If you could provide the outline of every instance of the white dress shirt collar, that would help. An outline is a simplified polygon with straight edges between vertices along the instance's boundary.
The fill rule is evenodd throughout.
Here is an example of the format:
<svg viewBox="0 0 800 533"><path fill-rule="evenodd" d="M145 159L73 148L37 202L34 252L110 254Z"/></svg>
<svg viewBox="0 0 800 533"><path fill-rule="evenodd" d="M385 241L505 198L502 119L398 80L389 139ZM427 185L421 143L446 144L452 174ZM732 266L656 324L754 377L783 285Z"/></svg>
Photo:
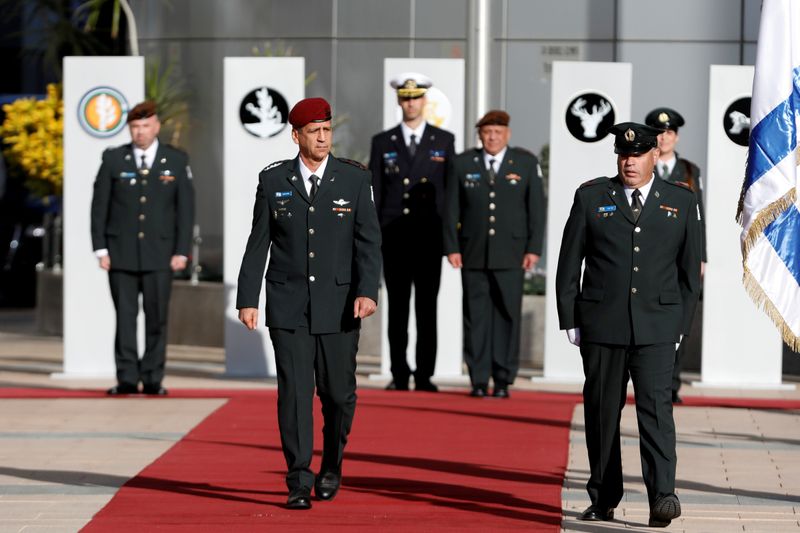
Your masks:
<svg viewBox="0 0 800 533"><path fill-rule="evenodd" d="M416 128L412 129L405 123L401 121L401 129L405 144L407 147L410 143L410 137L413 133L418 146L421 142L422 138L426 126L426 122L422 121L420 125Z"/></svg>
<svg viewBox="0 0 800 533"><path fill-rule="evenodd" d="M494 168L495 172L497 172L505 156L508 147L506 145L501 151L494 155L488 154L485 150L483 151L484 161L484 169L485 167L488 171L490 159L495 161Z"/></svg>
<svg viewBox="0 0 800 533"><path fill-rule="evenodd" d="M136 168L141 168L142 154L144 154L147 168L152 168L155 161L156 155L159 145L158 139L156 138L147 149L143 150L140 148L133 145L133 152Z"/></svg>
<svg viewBox="0 0 800 533"><path fill-rule="evenodd" d="M299 168L307 194L310 194L311 186L310 175L317 175L320 179L320 187L321 185L321 179L323 176L330 156L326 156L325 160L319 166L316 171L311 171L303 162L302 158L298 156Z"/></svg>
<svg viewBox="0 0 800 533"><path fill-rule="evenodd" d="M641 199L642 205L644 205L649 194L649 192L653 184L653 175L646 185L639 187L639 190L641 194ZM634 188L630 188L623 185L624 190L629 205L630 205L633 191L636 189Z"/></svg>

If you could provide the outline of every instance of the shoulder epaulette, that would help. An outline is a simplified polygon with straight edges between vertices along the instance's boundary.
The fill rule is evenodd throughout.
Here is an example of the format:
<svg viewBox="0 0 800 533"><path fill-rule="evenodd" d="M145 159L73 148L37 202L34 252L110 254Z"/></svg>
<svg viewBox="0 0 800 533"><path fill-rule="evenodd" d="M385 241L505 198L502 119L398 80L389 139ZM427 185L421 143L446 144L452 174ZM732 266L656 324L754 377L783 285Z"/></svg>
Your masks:
<svg viewBox="0 0 800 533"><path fill-rule="evenodd" d="M513 147L514 150L532 156L536 157L536 155L534 153L527 149L522 147Z"/></svg>
<svg viewBox="0 0 800 533"><path fill-rule="evenodd" d="M186 150L185 150L182 148L166 143L165 146L167 148L174 150L183 154L187 154Z"/></svg>
<svg viewBox="0 0 800 533"><path fill-rule="evenodd" d="M264 168L261 172L268 171L289 161L291 160L287 159L285 160L280 160L272 163Z"/></svg>
<svg viewBox="0 0 800 533"><path fill-rule="evenodd" d="M685 188L691 191L693 191L693 190L690 184L686 182L680 181L669 181L669 183Z"/></svg>
<svg viewBox="0 0 800 533"><path fill-rule="evenodd" d="M579 186L579 188L583 188L592 185L603 183L607 181L609 179L606 177L599 177L587 181L583 183Z"/></svg>
<svg viewBox="0 0 800 533"><path fill-rule="evenodd" d="M367 167L365 166L361 163L355 160L342 158L338 158L339 160L340 161L349 164L358 168L362 170L367 170Z"/></svg>

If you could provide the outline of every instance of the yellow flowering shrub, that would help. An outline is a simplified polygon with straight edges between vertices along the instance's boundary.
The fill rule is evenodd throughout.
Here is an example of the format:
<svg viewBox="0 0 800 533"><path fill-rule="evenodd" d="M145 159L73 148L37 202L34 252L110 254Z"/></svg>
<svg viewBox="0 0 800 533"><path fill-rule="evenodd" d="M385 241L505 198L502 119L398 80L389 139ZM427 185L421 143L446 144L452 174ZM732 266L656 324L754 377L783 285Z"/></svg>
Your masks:
<svg viewBox="0 0 800 533"><path fill-rule="evenodd" d="M21 98L9 104L4 105L5 119L0 129L0 136L3 142L3 153L10 168L25 175L27 188L36 196L61 195L63 180L63 102L59 86L50 83L47 88L47 97L41 101L31 98Z"/></svg>

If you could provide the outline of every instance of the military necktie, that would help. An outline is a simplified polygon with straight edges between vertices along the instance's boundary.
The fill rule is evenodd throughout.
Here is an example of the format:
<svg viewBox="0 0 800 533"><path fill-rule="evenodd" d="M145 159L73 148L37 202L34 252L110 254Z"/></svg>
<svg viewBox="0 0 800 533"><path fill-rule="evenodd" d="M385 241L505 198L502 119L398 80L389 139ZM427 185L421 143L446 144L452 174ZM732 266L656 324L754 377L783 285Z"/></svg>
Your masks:
<svg viewBox="0 0 800 533"><path fill-rule="evenodd" d="M411 134L410 137L410 141L408 146L408 150L411 157L413 158L415 155L418 144L417 143L415 134Z"/></svg>
<svg viewBox="0 0 800 533"><path fill-rule="evenodd" d="M490 183L494 183L496 177L496 173L494 165L495 165L496 160L494 159L490 159L489 161L489 165L488 172L490 179Z"/></svg>
<svg viewBox="0 0 800 533"><path fill-rule="evenodd" d="M149 169L146 161L146 157L144 153L141 156L141 163L139 168L139 172L146 177L149 172Z"/></svg>
<svg viewBox="0 0 800 533"><path fill-rule="evenodd" d="M311 186L309 194L309 199L313 200L313 199L319 188L319 182L320 178L313 174L309 178L311 182Z"/></svg>
<svg viewBox="0 0 800 533"><path fill-rule="evenodd" d="M664 164L661 167L661 175L660 177L664 180L668 180L670 175L670 173L668 165Z"/></svg>
<svg viewBox="0 0 800 533"><path fill-rule="evenodd" d="M640 190L636 189L632 192L631 201L631 207L635 221L637 221L641 213L643 206L641 199L641 195Z"/></svg>

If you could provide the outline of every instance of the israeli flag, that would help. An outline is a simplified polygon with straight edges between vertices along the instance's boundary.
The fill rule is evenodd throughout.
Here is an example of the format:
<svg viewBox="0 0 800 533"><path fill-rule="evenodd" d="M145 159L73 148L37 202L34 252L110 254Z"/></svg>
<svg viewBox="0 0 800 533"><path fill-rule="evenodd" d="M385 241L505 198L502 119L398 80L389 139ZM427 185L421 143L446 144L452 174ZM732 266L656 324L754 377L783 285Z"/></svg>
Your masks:
<svg viewBox="0 0 800 533"><path fill-rule="evenodd" d="M751 123L748 160L739 211L740 221L743 227L741 238L744 271L743 282L751 297L769 316L781 331L784 341L796 351L800 351L800 206L797 193L798 162L800 158L798 147L798 133L800 123L800 0L763 0L750 118Z"/></svg>

